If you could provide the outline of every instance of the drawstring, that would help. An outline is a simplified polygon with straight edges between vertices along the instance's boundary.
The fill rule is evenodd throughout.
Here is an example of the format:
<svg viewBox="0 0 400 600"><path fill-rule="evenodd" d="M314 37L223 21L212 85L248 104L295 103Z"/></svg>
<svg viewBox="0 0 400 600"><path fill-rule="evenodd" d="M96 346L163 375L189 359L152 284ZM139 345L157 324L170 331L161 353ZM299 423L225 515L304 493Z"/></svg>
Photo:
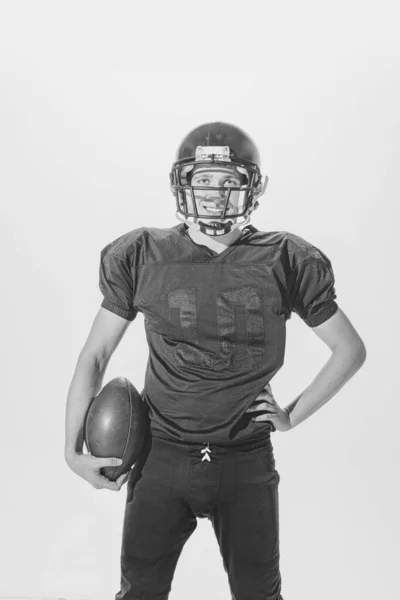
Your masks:
<svg viewBox="0 0 400 600"><path fill-rule="evenodd" d="M212 452L209 447L209 443L206 443L206 447L201 450L201 453L204 454L202 461L206 460L211 461L211 458L208 453L210 453Z"/></svg>

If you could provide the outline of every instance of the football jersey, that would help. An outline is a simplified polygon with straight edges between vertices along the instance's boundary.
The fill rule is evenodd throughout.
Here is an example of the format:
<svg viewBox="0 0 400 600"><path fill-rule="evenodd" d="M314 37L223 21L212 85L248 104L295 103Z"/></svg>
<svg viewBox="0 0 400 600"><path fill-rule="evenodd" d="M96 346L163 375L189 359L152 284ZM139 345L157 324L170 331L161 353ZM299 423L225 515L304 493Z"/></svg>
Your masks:
<svg viewBox="0 0 400 600"><path fill-rule="evenodd" d="M132 322L139 311L143 314L149 353L142 395L148 406L152 432L156 435L189 443L213 443L228 446L240 445L246 440L262 440L275 430L271 422L251 421L255 414L245 412L284 363L286 322L294 311L310 327L318 326L333 315L337 309L334 275L330 260L321 250L300 237L286 231L263 232L250 225L245 227L239 240L219 254L193 241L185 223L164 229L144 227L133 230L110 243L101 252L99 287L104 297L100 306Z"/></svg>

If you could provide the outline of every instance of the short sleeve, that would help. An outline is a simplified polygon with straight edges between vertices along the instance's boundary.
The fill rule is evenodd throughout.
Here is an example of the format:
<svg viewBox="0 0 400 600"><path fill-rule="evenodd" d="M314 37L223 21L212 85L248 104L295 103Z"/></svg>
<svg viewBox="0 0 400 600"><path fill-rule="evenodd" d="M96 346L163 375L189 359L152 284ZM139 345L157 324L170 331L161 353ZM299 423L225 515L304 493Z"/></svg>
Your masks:
<svg viewBox="0 0 400 600"><path fill-rule="evenodd" d="M294 273L294 278L290 293L290 300L291 310L299 315L309 327L315 327L327 320L337 311L338 307L336 302L335 281L333 270L329 259L320 251L320 258L311 258L305 259L303 263Z"/></svg>
<svg viewBox="0 0 400 600"><path fill-rule="evenodd" d="M133 321L137 315L137 311L134 307L133 290L133 282L131 268L127 258L113 253L106 247L101 253L99 275L99 284L100 290L104 297L101 306L106 309L129 321Z"/></svg>

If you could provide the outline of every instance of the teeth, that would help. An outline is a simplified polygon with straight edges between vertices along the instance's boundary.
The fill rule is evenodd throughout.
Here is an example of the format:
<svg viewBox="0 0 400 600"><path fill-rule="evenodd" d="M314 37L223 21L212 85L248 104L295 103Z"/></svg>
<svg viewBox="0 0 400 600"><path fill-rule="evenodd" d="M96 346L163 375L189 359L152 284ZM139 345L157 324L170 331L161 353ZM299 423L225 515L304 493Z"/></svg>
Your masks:
<svg viewBox="0 0 400 600"><path fill-rule="evenodd" d="M203 207L206 211L214 214L221 213L223 209L221 208L223 207L211 206L203 205Z"/></svg>

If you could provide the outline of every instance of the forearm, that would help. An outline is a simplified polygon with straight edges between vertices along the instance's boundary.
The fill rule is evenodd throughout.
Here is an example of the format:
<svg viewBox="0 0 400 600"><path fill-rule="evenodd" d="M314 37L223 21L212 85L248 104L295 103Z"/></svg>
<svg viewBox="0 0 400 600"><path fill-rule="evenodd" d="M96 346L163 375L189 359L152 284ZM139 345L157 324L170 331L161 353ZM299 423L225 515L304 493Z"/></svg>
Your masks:
<svg viewBox="0 0 400 600"><path fill-rule="evenodd" d="M332 353L328 360L312 382L298 397L285 407L290 416L291 428L295 427L312 415L331 399L360 368L365 360L365 354L362 352L356 352L352 349L340 348L336 348Z"/></svg>
<svg viewBox="0 0 400 600"><path fill-rule="evenodd" d="M89 406L92 399L101 389L106 367L100 365L98 360L94 357L81 355L78 360L74 375L68 393L66 407L65 432L65 459L68 460L73 454L82 452L84 439L84 421Z"/></svg>

